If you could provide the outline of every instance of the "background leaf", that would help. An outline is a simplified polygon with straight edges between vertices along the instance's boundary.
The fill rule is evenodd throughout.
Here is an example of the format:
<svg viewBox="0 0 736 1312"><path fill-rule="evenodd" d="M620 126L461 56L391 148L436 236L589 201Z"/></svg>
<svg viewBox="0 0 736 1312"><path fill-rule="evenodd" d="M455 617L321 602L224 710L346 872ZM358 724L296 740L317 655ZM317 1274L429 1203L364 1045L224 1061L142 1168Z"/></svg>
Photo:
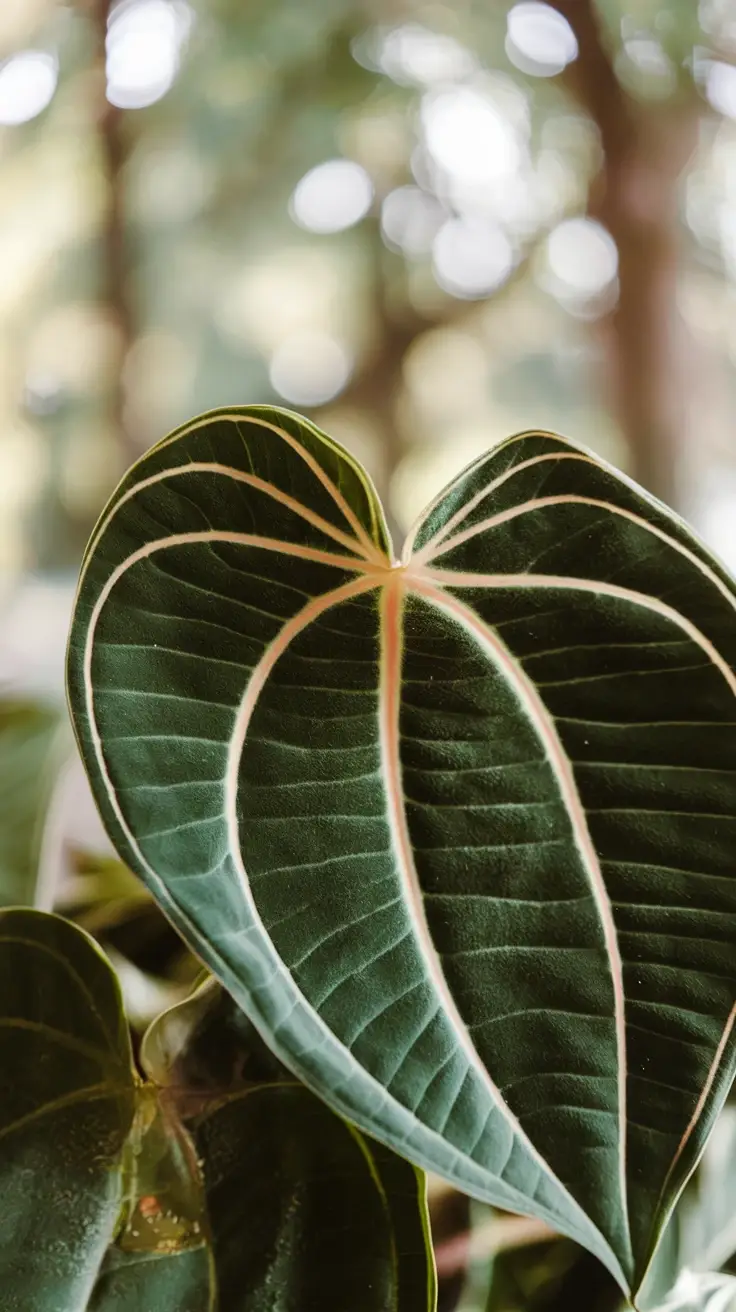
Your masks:
<svg viewBox="0 0 736 1312"><path fill-rule="evenodd" d="M61 919L31 911L10 910L0 913L0 1286L4 1308L21 1311L72 1312L86 1306L115 1227L122 1200L120 1160L134 1117L136 1092L127 1030L113 973L90 939Z"/></svg>
<svg viewBox="0 0 736 1312"><path fill-rule="evenodd" d="M683 1272L669 1298L657 1308L657 1312L732 1312L736 1298L736 1278L730 1276L687 1271Z"/></svg>
<svg viewBox="0 0 736 1312"><path fill-rule="evenodd" d="M706 1281L722 1269L733 1274L736 1248L736 1107L729 1101L722 1110L707 1144L697 1172L686 1188L668 1225L640 1295L639 1302L642 1309L658 1306L672 1296L681 1272L686 1270L691 1276L690 1284L702 1277Z"/></svg>
<svg viewBox="0 0 736 1312"><path fill-rule="evenodd" d="M112 1247L106 1254L98 1280L88 1305L89 1312L142 1312L149 1309L164 1312L207 1312L215 1307L211 1256L206 1247L202 1246L179 1254L172 1258L149 1252L128 1253Z"/></svg>
<svg viewBox="0 0 736 1312"><path fill-rule="evenodd" d="M270 1308L277 1289L285 1312L352 1308L359 1312L434 1308L434 1273L422 1176L415 1168L345 1124L280 1065L227 994L209 984L193 999L166 1013L147 1034L141 1055L153 1079L167 1081L164 1104L175 1107L190 1129L202 1163L221 1304L234 1312Z"/></svg>
<svg viewBox="0 0 736 1312"><path fill-rule="evenodd" d="M167 1312L263 1312L277 1301L283 1312L352 1307L358 1312L433 1312L434 1268L428 1235L423 1176L386 1150L369 1144L284 1071L228 997L211 985L158 1019L143 1047L153 1079L144 1085L135 1073L118 985L107 962L87 934L56 916L11 909L0 914L0 1281L3 1310L44 1312L131 1312L164 1307Z"/></svg>
<svg viewBox="0 0 736 1312"><path fill-rule="evenodd" d="M0 905L34 904L37 872L44 818L62 756L59 738L62 717L55 708L40 703L18 699L0 702Z"/></svg>

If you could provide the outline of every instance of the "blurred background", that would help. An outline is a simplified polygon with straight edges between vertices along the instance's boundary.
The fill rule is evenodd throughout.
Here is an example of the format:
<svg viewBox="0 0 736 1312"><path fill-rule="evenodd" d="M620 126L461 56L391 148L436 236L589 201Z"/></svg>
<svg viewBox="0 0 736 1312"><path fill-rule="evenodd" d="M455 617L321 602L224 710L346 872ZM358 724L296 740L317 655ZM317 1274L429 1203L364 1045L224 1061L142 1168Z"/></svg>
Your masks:
<svg viewBox="0 0 736 1312"><path fill-rule="evenodd" d="M684 514L731 567L736 567L736 11L733 0L560 0L553 3L471 0L2 0L0 7L0 694L0 899L66 907L102 938L121 971L134 1025L189 985L195 971L135 883L104 851L71 748L62 700L63 652L76 572L92 524L125 467L168 430L204 409L228 404L272 401L304 411L356 453L373 475L398 536L443 483L492 444L525 427L551 428L587 444ZM593 1309L591 1268L559 1243L550 1259L506 1277L498 1304L529 1307L549 1307L544 1290L573 1271ZM467 1203L449 1199L446 1216L445 1292L456 1267L467 1309L484 1305L467 1283Z"/></svg>
<svg viewBox="0 0 736 1312"><path fill-rule="evenodd" d="M125 466L174 425L211 406L273 400L309 413L367 463L400 533L440 485L491 444L526 426L552 428L590 445L689 517L720 554L736 566L736 13L733 0L570 0L509 4L494 0L98 0L4 0L0 8L0 643L0 678L58 684L72 579L92 524Z"/></svg>

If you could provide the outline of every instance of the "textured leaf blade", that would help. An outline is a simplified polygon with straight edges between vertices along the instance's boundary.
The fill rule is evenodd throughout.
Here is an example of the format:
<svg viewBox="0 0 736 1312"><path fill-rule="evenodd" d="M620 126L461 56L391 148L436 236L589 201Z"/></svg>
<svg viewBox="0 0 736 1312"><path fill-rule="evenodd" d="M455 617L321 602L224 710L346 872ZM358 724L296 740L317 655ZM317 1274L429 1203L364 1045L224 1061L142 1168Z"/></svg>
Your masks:
<svg viewBox="0 0 736 1312"><path fill-rule="evenodd" d="M317 655L311 706L334 707L340 683L324 688L320 671L341 661L350 684L338 711L349 715L351 695L371 698L357 745L327 741L344 722L326 723L322 742L311 732L311 747L324 754L322 777L311 791L317 824L310 831L310 851L324 862L350 857L345 825L319 826L320 807L330 815L346 746L359 774L376 774L368 822L380 831L380 849L358 853L356 878L331 885L329 916L350 927L365 870L382 862L381 879L395 881L393 841L378 771L381 750L378 727L380 619L376 584L382 582L389 560L358 542L347 566L342 540L328 562L315 556L326 544L303 515L288 521L290 537L263 542L223 526L245 515L247 526L268 529L271 520L255 521L240 478L227 496L226 460L240 473L268 474L281 443L280 415L271 433L244 412L222 415L159 446L130 476L112 502L88 558L70 649L70 691L82 747L110 833L132 866L145 876L163 906L307 1081L324 1088L340 1111L420 1162L428 1162L460 1184L511 1208L525 1208L530 1196L544 1216L596 1244L595 1231L561 1186L521 1147L504 1111L494 1108L493 1125L483 1127L489 1113L484 1071L473 1078L456 1116L461 1133L447 1138L444 1085L427 1122L414 1113L411 1071L383 1112L385 1063L398 1064L380 1033L365 1033L369 1049L381 1064L369 1073L304 996L264 932L262 918L280 918L278 883L262 884L264 896L274 893L274 908L257 905L245 880L237 827L247 825L257 849L248 854L251 871L269 857L268 816L263 813L261 785L281 776L287 795L298 796L306 717L294 716L295 742L281 745L269 721L271 684L265 675L278 658L301 660L297 644L312 641L321 615L339 610L343 628L318 631L331 656ZM384 985L400 995L407 971L416 983L419 1021L430 1021L427 1056L446 1065L450 1084L463 1083L468 1064L437 1005L400 898L395 898L391 936L407 943L399 970L383 956L377 981L351 969L357 987L381 1000ZM312 471L297 453L282 475L290 497L300 486L313 495ZM266 719L265 734L250 733L249 760L255 752L253 781L239 770L240 746L252 715ZM466 1120L474 1137L481 1126L487 1160L476 1161L462 1150ZM301 829L288 818L279 846L298 860ZM196 929L203 894L215 875L222 900L209 899L209 926ZM194 496L193 531L210 537L181 542L181 513ZM333 494L336 523L345 523L342 488L349 474L338 467ZM151 693L150 676L181 692L164 693L162 708ZM215 632L218 638L216 701L210 696ZM184 871L195 872L201 884L182 897ZM195 646L177 651L173 630L193 636ZM163 706L180 711L175 731L160 713ZM282 748L291 755L291 770L269 754ZM379 887L366 885L366 917ZM176 820L182 805L190 817L181 829ZM120 604L125 609L124 634L117 628ZM373 508L363 521L381 524ZM326 466L334 457L316 445ZM185 503L175 494L187 479ZM364 648L356 663L352 640Z"/></svg>
<svg viewBox="0 0 736 1312"><path fill-rule="evenodd" d="M619 1142L625 1150L625 1188L635 1250L643 1253L661 1221L660 1204L675 1195L696 1159L733 1070L733 885L730 879L734 805L733 697L736 690L736 602L733 583L682 523L590 455L543 434L513 439L458 480L418 532L414 568L425 572L433 604L452 605L464 626L483 640L487 631L503 635L501 645L520 685L531 685L542 701L536 724L551 720L556 739L546 751L551 765L570 762L583 815L571 828L583 862L588 842L590 878L603 880L603 915L612 921L617 946L612 969L619 1048ZM486 559L494 562L493 574L481 567Z"/></svg>
<svg viewBox="0 0 736 1312"><path fill-rule="evenodd" d="M293 1069L363 1128L476 1195L513 1210L531 1211L596 1251L625 1287L640 1281L666 1216L696 1159L733 1068L732 817L734 813L734 595L732 582L679 521L587 453L544 433L513 438L467 471L430 508L395 568L367 482L313 427L256 408L207 417L153 450L121 484L87 557L70 644L69 686L79 739L99 805L119 849ZM323 468L319 479L294 442Z"/></svg>

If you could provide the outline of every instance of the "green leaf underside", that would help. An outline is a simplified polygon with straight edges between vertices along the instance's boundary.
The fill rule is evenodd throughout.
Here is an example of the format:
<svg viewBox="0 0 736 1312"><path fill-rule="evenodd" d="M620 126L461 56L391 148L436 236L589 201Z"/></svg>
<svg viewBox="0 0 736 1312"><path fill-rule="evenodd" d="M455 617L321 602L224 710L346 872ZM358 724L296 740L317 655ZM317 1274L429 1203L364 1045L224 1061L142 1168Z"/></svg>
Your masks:
<svg viewBox="0 0 736 1312"><path fill-rule="evenodd" d="M310 425L285 412L253 407L205 416L152 449L120 484L87 552L70 641L68 679L76 730L99 806L122 856L145 879L170 916L296 1072L359 1126L478 1197L544 1218L600 1255L626 1288L639 1284L668 1211L696 1161L733 1071L736 760L736 597L732 581L679 520L585 451L547 433L513 437L463 473L429 508L396 568L374 492L352 459Z"/></svg>
<svg viewBox="0 0 736 1312"><path fill-rule="evenodd" d="M83 931L55 916L12 909L0 914L0 1302L4 1312L141 1312L161 1308L171 1312L268 1312L276 1305L285 1312L341 1312L347 1305L359 1312L433 1312L434 1270L427 1230L424 1176L388 1150L367 1141L333 1113L274 1059L228 996L212 985L157 1020L144 1041L144 1061L158 1048L158 1061L148 1063L151 1082L142 1085L134 1071L119 991L110 965Z"/></svg>

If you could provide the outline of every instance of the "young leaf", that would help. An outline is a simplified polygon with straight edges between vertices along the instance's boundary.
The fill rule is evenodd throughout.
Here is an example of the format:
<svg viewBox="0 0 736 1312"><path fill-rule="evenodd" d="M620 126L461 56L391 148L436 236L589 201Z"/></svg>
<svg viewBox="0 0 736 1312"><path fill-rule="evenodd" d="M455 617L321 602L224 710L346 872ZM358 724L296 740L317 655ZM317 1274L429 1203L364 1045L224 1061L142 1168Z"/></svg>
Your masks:
<svg viewBox="0 0 736 1312"><path fill-rule="evenodd" d="M85 557L69 647L69 692L81 750L110 836L176 924L296 1072L354 1123L483 1200L538 1216L592 1249L628 1291L639 1285L668 1214L698 1157L734 1069L736 742L736 593L732 581L681 521L591 454L549 433L525 434L505 442L464 472L428 509L395 563L375 493L355 461L313 426L281 411L252 407L213 413L174 433L133 467L114 494Z"/></svg>

